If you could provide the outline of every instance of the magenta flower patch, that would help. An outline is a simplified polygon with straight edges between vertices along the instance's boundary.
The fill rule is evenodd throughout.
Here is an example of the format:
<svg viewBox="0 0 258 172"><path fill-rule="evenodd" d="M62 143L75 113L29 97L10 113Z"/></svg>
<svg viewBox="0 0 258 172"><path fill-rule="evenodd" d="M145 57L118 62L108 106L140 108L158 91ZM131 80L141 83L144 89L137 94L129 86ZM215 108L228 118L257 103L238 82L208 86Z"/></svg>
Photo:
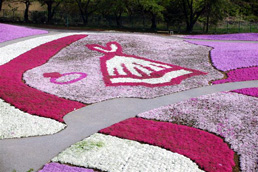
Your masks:
<svg viewBox="0 0 258 172"><path fill-rule="evenodd" d="M50 164L46 164L43 169L38 172L94 172L94 170L84 168L74 167L70 166L57 163L48 163Z"/></svg>
<svg viewBox="0 0 258 172"><path fill-rule="evenodd" d="M213 35L193 35L187 36L184 38L193 39L197 39L214 40L235 40L252 41L258 41L258 33L238 33L236 34L229 34Z"/></svg>
<svg viewBox="0 0 258 172"><path fill-rule="evenodd" d="M227 74L228 78L220 80L214 81L213 80L213 84L218 84L230 82L236 82L245 81L254 80L258 80L258 67L252 67L248 68L243 68L230 71ZM231 91L234 92L250 96L258 97L258 88L245 88L243 89L242 89Z"/></svg>
<svg viewBox="0 0 258 172"><path fill-rule="evenodd" d="M236 82L245 81L254 80L258 80L258 67L251 67L249 68L245 68L237 69L227 72L227 76L229 76L225 79L214 81L211 83L216 84L220 84L230 82Z"/></svg>
<svg viewBox="0 0 258 172"><path fill-rule="evenodd" d="M196 41L186 41L188 42L201 45L212 47L214 48L211 52L211 59L214 66L218 69L222 71L227 71L240 68L244 68L258 66L258 44L256 43L244 43L230 42L226 42Z"/></svg>
<svg viewBox="0 0 258 172"><path fill-rule="evenodd" d="M24 27L17 26L6 24L4 24L0 23L0 43L3 42L10 41L8 40L13 40L18 38L30 36L34 35L45 34L49 32L47 31L36 29L32 29Z"/></svg>
<svg viewBox="0 0 258 172"><path fill-rule="evenodd" d="M180 154L186 156L194 161L202 168L206 171L212 172L214 171L219 172L226 171L231 172L234 165L234 153L222 139L214 135L204 131L190 127L175 124L164 122L159 122L137 118L131 118L126 120L99 131L102 133L123 138L137 141L161 147Z"/></svg>
<svg viewBox="0 0 258 172"><path fill-rule="evenodd" d="M22 79L24 72L33 68L41 65L45 63L53 56L66 46L79 40L87 36L85 35L74 35L58 39L54 41L44 44L33 49L17 57L8 63L4 65L0 66L0 74L1 72L0 81L0 98L4 99L7 102L25 112L35 115L51 118L55 119L63 123L63 116L75 109L78 109L85 106L85 104L80 103L61 98L57 96L48 94L26 85ZM45 74L45 76L54 76L49 74ZM57 72L55 75L59 75Z"/></svg>
<svg viewBox="0 0 258 172"><path fill-rule="evenodd" d="M106 85L108 86L129 85L134 86L141 85L150 87L159 86L163 86L180 84L181 81L195 75L204 75L208 73L206 73L191 69L181 67L156 61L132 55L127 55L122 52L122 48L120 44L116 42L109 42L106 47L101 46L96 44L90 44L86 45L89 49L97 51L106 54L100 58L101 68L104 80Z"/></svg>
<svg viewBox="0 0 258 172"><path fill-rule="evenodd" d="M211 132L219 135L225 138L225 141L230 144L230 146L240 157L240 163L241 171L245 171L256 172L258 169L257 159L258 155L258 134L257 136L258 128L258 115L257 111L258 103L258 98L235 93L233 92L220 92L191 99L167 106L158 108L150 111L139 114L138 116L144 118L170 122L174 123L178 123ZM251 88L247 91L252 91L255 89ZM243 90L239 90L236 92L243 92Z"/></svg>
<svg viewBox="0 0 258 172"><path fill-rule="evenodd" d="M58 72L55 72L51 73L46 73L42 75L45 77L51 77L50 82L56 84L71 84L81 80L87 77L87 74L85 73L79 72L75 72L60 74ZM57 81L61 79L65 77L68 76L67 81Z"/></svg>
<svg viewBox="0 0 258 172"><path fill-rule="evenodd" d="M247 88L235 90L231 91L233 92L246 95L256 97L258 98L258 88L256 87L254 88Z"/></svg>

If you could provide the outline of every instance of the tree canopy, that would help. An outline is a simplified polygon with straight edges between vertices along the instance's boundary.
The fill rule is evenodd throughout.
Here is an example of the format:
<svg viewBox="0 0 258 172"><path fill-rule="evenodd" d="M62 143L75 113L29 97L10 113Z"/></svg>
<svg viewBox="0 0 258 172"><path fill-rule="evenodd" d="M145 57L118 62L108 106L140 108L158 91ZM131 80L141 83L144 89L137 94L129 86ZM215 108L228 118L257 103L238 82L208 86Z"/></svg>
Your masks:
<svg viewBox="0 0 258 172"><path fill-rule="evenodd" d="M89 25L89 17L96 16L101 16L111 23L111 18L114 19L117 27L123 27L123 17L127 17L131 19L136 16L142 18L144 23L148 20L151 29L156 30L157 28L158 21L162 21L166 22L168 26L172 24L180 25L185 25L186 31L191 33L196 23L202 23L206 32L208 32L210 25L215 25L226 18L233 17L248 21L258 21L258 0L14 0L11 2L19 1L25 4L26 8L24 14L24 19L27 23L28 19L29 6L33 1L37 1L46 6L48 22L51 22L57 11L71 14L73 13L79 16L84 25ZM12 1L10 0L0 0L0 11L3 1Z"/></svg>

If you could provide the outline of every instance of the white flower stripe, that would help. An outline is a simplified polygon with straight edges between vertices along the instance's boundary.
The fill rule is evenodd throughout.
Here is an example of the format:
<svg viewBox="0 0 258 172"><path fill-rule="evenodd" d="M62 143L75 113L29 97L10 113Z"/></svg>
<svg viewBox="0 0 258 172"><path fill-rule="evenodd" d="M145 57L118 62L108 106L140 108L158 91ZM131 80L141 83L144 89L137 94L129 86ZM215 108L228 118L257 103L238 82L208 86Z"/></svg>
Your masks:
<svg viewBox="0 0 258 172"><path fill-rule="evenodd" d="M172 171L183 172L188 171L197 172L201 172L197 165L188 158L176 153L171 152L159 147L146 144L142 144L138 142L119 138L102 134L97 133L73 145L61 153L56 157L52 159L52 161L71 164L79 166L83 166L89 168L94 168L99 169L104 171L115 172L121 172L128 171L126 172L145 171L152 172Z"/></svg>
<svg viewBox="0 0 258 172"><path fill-rule="evenodd" d="M22 54L36 47L48 42L61 38L66 36L73 35L84 34L82 33L61 33L63 34L59 34L43 36L27 40L19 42L0 48L0 65L3 65L8 62Z"/></svg>
<svg viewBox="0 0 258 172"><path fill-rule="evenodd" d="M0 110L1 108L0 115L0 139L12 138L16 138L33 136L44 135L53 134L58 132L64 129L66 125L51 119L35 116L29 114L21 111L20 110L15 108L9 104L0 99Z"/></svg>
<svg viewBox="0 0 258 172"><path fill-rule="evenodd" d="M168 82L172 79L176 78L180 76L192 73L191 71L187 71L183 69L182 70L167 72L169 73L163 74L165 75L159 78L143 79L128 78L124 77L126 78L115 78L111 79L112 83L141 83L156 84Z"/></svg>

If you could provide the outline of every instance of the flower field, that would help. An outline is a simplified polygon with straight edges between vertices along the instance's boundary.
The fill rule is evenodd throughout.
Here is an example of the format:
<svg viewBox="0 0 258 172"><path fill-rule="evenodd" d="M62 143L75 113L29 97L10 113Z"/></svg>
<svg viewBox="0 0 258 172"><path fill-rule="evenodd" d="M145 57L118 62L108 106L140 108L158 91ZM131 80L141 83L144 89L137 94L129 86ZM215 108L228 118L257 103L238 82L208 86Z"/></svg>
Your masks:
<svg viewBox="0 0 258 172"><path fill-rule="evenodd" d="M258 151L257 146L258 139L257 130L258 114L256 111L258 105L258 101L257 97L248 96L240 94L234 93L239 91L232 92L224 92L207 95L201 97L195 98L165 107L164 107L140 114L137 116L142 118L164 121L186 125L214 133L224 138L226 142L230 144L232 149L240 156L240 163L242 171L255 171L258 169L257 162Z"/></svg>
<svg viewBox="0 0 258 172"><path fill-rule="evenodd" d="M181 40L171 40L154 36L117 34L96 35L92 34L63 49L46 63L42 65L25 72L23 76L24 81L30 86L44 92L68 99L88 104L95 103L113 98L124 97L151 98L197 87L208 85L209 81L224 77L223 75L212 67L207 59L207 55L210 49L205 47L187 43ZM61 75L72 72L78 72L88 75L84 79L80 79L72 84L54 84L51 79L43 76L47 73L58 73ZM67 75L63 77L59 77L56 81L63 82L80 78L82 76L78 75ZM114 46L114 50L111 49L109 46ZM97 46L94 50L93 46ZM194 60L198 57L198 61Z"/></svg>
<svg viewBox="0 0 258 172"><path fill-rule="evenodd" d="M238 33L236 34L230 34L214 35L190 35L185 37L185 38L192 39L196 39L213 40L233 40L237 41L241 40L244 41L258 41L258 33Z"/></svg>
<svg viewBox="0 0 258 172"><path fill-rule="evenodd" d="M0 23L0 33L0 43L19 38L34 35L46 34L0 47L0 139L6 139L48 135L57 133L65 129L64 116L73 111L97 103L117 98L129 98L150 99L196 88L218 84L243 81L258 80L258 54L257 43L223 42L175 39L145 34L103 33L62 33L47 35L47 31L19 27ZM64 171L84 172L103 171L183 171L203 171L212 172L247 171L254 172L258 170L257 162L258 152L258 116L257 112L258 102L258 87L253 87L205 95L148 111L105 128L81 141L74 144L59 154L43 167L39 172ZM195 36L186 38L228 40L258 40L257 34L239 35Z"/></svg>
<svg viewBox="0 0 258 172"><path fill-rule="evenodd" d="M37 29L33 29L17 26L6 24L4 24L0 23L0 43L12 40L19 38L35 35L45 34L49 33L46 31Z"/></svg>
<svg viewBox="0 0 258 172"><path fill-rule="evenodd" d="M231 92L221 92L203 96L185 101L138 114L136 118L131 118L113 125L107 128L100 130L98 134L95 134L71 146L54 158L52 161L80 166L107 171L121 171L126 168L126 171L169 171L177 169L177 171L199 171L194 164L182 159L178 162L173 160L173 156L179 154L189 158L205 171L239 171L238 163L238 156L240 161L240 169L243 171L256 171L258 167L256 163L258 153L257 144L258 138L257 134L258 116L255 112L258 105L257 97L248 96ZM165 155L165 150L170 151L177 154L171 156ZM166 167L165 163L170 163L169 167ZM137 169L132 169L129 167L137 167ZM173 164L170 160L174 161ZM161 160L162 164L159 164Z"/></svg>

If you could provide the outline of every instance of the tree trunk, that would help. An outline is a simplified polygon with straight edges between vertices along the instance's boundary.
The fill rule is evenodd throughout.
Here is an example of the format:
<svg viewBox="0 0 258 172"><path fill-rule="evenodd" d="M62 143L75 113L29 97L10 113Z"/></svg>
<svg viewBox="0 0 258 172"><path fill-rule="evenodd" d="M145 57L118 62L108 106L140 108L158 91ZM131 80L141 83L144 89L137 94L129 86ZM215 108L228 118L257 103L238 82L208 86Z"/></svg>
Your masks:
<svg viewBox="0 0 258 172"><path fill-rule="evenodd" d="M26 9L25 7L24 17L24 21L27 22L29 21L28 12L29 14L29 6L31 5L29 1L26 1L25 3Z"/></svg>
<svg viewBox="0 0 258 172"><path fill-rule="evenodd" d="M3 0L0 0L0 12L2 10L2 6Z"/></svg>
<svg viewBox="0 0 258 172"><path fill-rule="evenodd" d="M156 20L156 16L157 15L153 14L152 15L151 23L152 22L151 28L152 30L156 30L157 29Z"/></svg>
<svg viewBox="0 0 258 172"><path fill-rule="evenodd" d="M47 2L46 5L47 3L48 15L48 23L50 23L52 16L51 18L52 14L52 8L53 2Z"/></svg>
<svg viewBox="0 0 258 172"><path fill-rule="evenodd" d="M206 33L208 33L209 29L209 16L208 14L206 21Z"/></svg>
<svg viewBox="0 0 258 172"><path fill-rule="evenodd" d="M210 8L207 8L208 14L207 12L206 25L206 33L208 33L209 29L210 15Z"/></svg>
<svg viewBox="0 0 258 172"><path fill-rule="evenodd" d="M120 28L122 26L121 21L121 14L117 14L119 15L115 14L117 27Z"/></svg>
<svg viewBox="0 0 258 172"><path fill-rule="evenodd" d="M85 14L82 16L83 22L84 25L88 25L88 14Z"/></svg>
<svg viewBox="0 0 258 172"><path fill-rule="evenodd" d="M187 31L188 33L192 33L195 22L191 21L187 24Z"/></svg>

